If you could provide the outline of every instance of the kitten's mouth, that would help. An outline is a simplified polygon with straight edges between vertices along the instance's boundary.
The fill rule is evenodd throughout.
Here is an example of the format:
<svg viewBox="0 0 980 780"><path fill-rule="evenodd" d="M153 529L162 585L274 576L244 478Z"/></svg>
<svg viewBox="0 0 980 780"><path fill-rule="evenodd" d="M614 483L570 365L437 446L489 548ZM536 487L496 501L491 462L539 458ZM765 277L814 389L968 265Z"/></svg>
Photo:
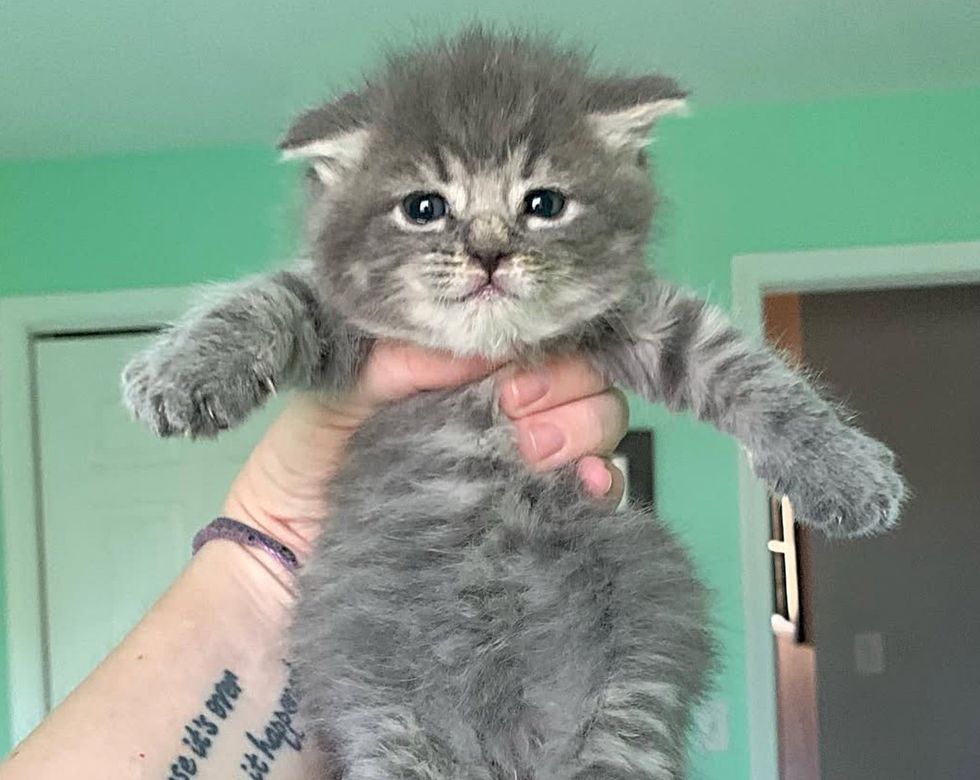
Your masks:
<svg viewBox="0 0 980 780"><path fill-rule="evenodd" d="M464 303L474 301L486 301L490 302L498 300L517 297L513 293L509 292L493 280L488 280L476 288L454 299L456 303Z"/></svg>

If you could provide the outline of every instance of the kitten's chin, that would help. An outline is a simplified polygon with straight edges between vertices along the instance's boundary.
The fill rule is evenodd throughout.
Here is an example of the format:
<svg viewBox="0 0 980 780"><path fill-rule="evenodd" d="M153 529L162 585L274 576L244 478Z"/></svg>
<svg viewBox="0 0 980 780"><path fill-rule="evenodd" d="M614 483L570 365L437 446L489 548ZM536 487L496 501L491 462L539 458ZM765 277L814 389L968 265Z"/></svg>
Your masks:
<svg viewBox="0 0 980 780"><path fill-rule="evenodd" d="M561 334L566 328L567 322L550 314L549 308L538 302L527 302L502 292L483 290L463 300L454 302L428 301L416 304L409 313L409 318L423 336L426 345L461 355L478 355L497 362L507 360L534 349L537 345Z"/></svg>
<svg viewBox="0 0 980 780"><path fill-rule="evenodd" d="M573 337L607 309L609 304L577 294L573 296L560 296L556 299L526 299L506 294L479 293L456 300L422 297L402 306L398 320L371 321L352 313L350 322L375 338L405 341L463 356L478 356L499 362L539 353L542 347Z"/></svg>

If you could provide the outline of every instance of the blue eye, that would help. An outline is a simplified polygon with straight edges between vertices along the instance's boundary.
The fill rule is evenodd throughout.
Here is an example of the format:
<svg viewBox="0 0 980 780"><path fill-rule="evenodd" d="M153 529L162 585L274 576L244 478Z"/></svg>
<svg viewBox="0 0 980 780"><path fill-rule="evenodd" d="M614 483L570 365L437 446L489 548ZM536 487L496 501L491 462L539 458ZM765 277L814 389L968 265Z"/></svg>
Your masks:
<svg viewBox="0 0 980 780"><path fill-rule="evenodd" d="M524 213L528 215L546 219L553 219L560 215L564 209L566 202L565 198L559 191L548 189L542 189L529 191L524 198Z"/></svg>
<svg viewBox="0 0 980 780"><path fill-rule="evenodd" d="M442 196L436 193L425 193L417 192L409 195L402 201L402 207L407 217L414 222L420 224L426 224L445 217L448 212L448 204Z"/></svg>

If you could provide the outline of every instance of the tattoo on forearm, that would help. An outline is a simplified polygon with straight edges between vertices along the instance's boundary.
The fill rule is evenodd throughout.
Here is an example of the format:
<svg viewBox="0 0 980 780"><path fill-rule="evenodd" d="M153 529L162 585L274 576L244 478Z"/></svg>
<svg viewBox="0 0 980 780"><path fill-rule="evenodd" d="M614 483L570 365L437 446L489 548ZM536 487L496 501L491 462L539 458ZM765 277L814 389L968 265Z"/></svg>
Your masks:
<svg viewBox="0 0 980 780"><path fill-rule="evenodd" d="M184 727L184 734L180 742L188 748L187 753L181 753L171 763L167 780L189 780L199 774L199 762L206 759L219 732L219 722L226 720L233 710L242 690L237 675L226 669L221 677L214 685L210 694L203 704L208 713L202 712L190 720Z"/></svg>
<svg viewBox="0 0 980 780"><path fill-rule="evenodd" d="M207 759L224 724L234 710L243 690L238 675L226 669L220 679L215 683L204 702L203 710L185 724L181 741L186 749L175 757L170 765L167 780L191 780L202 773L202 763ZM299 753L302 749L305 735L294 720L299 708L296 696L292 670L270 719L255 733L246 730L245 737L248 748L241 757L240 768L248 780L265 780L277 758L287 748Z"/></svg>
<svg viewBox="0 0 980 780"><path fill-rule="evenodd" d="M297 752L302 750L305 733L297 728L294 717L299 709L294 690L292 673L278 701L278 707L257 736L250 731L246 731L246 739L254 750L243 755L240 766L249 780L264 780L271 770L271 766L279 753L287 747Z"/></svg>

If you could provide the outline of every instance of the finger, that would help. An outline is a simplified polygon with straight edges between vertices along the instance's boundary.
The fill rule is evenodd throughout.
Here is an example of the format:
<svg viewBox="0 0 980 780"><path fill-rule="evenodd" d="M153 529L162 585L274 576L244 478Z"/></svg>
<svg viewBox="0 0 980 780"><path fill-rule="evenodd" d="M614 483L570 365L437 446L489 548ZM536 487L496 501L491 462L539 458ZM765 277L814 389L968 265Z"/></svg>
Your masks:
<svg viewBox="0 0 980 780"><path fill-rule="evenodd" d="M374 348L362 372L356 393L358 401L368 406L374 407L427 390L445 389L467 383L489 375L496 368L489 360L479 357L455 357L449 353L436 351L398 342L379 342Z"/></svg>
<svg viewBox="0 0 980 780"><path fill-rule="evenodd" d="M595 395L608 389L609 384L582 355L569 355L553 359L538 367L531 369L505 369L498 380L500 404L503 411L514 420L579 399Z"/></svg>
<svg viewBox="0 0 980 780"><path fill-rule="evenodd" d="M609 461L600 457L590 455L582 458L577 465L577 473L586 491L594 497L605 499L615 506L621 501L625 486L625 478L620 469Z"/></svg>
<svg viewBox="0 0 980 780"><path fill-rule="evenodd" d="M518 448L525 460L535 469L548 470L590 454L607 454L612 452L624 436L628 426L628 408L625 397L620 391L613 389L590 397L581 399L519 419L515 423Z"/></svg>

